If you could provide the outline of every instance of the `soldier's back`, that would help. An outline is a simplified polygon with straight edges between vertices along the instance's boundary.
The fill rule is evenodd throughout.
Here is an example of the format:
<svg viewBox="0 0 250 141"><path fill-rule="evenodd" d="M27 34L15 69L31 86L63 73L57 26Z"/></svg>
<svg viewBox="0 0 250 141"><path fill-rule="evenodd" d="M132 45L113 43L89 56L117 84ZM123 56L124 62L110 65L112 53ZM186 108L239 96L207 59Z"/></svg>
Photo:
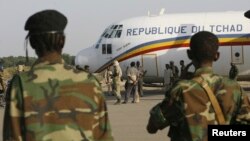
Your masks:
<svg viewBox="0 0 250 141"><path fill-rule="evenodd" d="M207 94L199 83L192 79L193 80L180 80L171 92L171 97L175 96L175 99L182 99L184 103L185 107L181 111L183 110L186 120L184 120L176 127L171 125L170 132L170 137L173 138L179 137L188 138L192 138L194 139L198 137L205 137L200 140L207 140L207 125L214 125L218 124L216 119L216 115L214 111L210 100ZM226 120L226 124L236 124L236 120L242 122L238 117L243 117L241 116L250 112L250 111L246 108L250 106L242 107L238 104L241 103L244 95L240 86L237 81L231 80L215 74L205 74L204 79L209 86L212 90L218 101L223 112L224 116ZM244 119L242 121L246 120L250 121L250 119ZM199 128L199 132L195 131ZM183 133L182 135L176 133ZM190 133L184 133L190 131ZM240 111L239 113L236 111Z"/></svg>
<svg viewBox="0 0 250 141"><path fill-rule="evenodd" d="M111 132L109 122L107 115L107 111L105 102L100 85L99 84L95 77L85 72L75 70L62 64L37 64L29 72L21 74L20 77L16 76L16 82L22 85L21 95L23 95L23 105L27 132L25 134L26 138L29 138L33 140L96 140L103 139L112 140Z"/></svg>

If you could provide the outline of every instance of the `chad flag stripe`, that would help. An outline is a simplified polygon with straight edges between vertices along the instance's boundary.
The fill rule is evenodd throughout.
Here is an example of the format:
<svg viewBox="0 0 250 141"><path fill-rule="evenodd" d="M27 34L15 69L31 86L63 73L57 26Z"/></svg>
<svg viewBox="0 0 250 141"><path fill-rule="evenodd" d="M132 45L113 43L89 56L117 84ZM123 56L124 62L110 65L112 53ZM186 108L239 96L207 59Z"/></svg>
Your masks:
<svg viewBox="0 0 250 141"><path fill-rule="evenodd" d="M182 37L172 38L157 40L158 41L153 41L141 44L134 47L133 47L125 52L115 57L111 60L98 69L97 72L101 72L103 70L115 60L121 61L143 54L155 51L163 50L168 49L178 48L189 47L189 44L191 36L184 36ZM246 45L250 45L250 34L220 34L216 36L219 38L220 46L227 46Z"/></svg>

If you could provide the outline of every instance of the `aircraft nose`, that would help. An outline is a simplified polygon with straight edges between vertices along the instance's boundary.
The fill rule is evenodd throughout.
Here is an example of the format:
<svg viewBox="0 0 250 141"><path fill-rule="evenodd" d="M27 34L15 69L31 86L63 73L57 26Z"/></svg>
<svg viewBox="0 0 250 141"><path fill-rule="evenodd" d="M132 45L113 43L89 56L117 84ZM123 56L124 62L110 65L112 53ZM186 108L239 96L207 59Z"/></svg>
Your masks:
<svg viewBox="0 0 250 141"><path fill-rule="evenodd" d="M75 65L79 65L82 68L84 68L85 65L88 65L89 67L90 72L95 72L97 70L98 66L98 60L96 52L94 49L95 48L90 47L82 50L76 55L75 60Z"/></svg>

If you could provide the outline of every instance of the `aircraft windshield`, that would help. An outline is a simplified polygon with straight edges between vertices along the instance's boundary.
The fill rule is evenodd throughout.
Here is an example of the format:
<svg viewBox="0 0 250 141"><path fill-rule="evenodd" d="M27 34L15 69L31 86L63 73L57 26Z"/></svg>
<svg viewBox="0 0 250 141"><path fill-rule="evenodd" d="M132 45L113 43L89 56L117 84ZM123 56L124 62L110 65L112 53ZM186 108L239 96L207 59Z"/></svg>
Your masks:
<svg viewBox="0 0 250 141"><path fill-rule="evenodd" d="M105 30L101 36L101 38L100 38L95 46L96 50L97 49L101 46L102 48L102 53L105 54L112 54L112 46L108 44L108 45L103 46L103 45L100 45L101 42L103 38L119 38L121 37L123 25L112 25L107 28Z"/></svg>
<svg viewBox="0 0 250 141"><path fill-rule="evenodd" d="M113 25L109 27L104 31L104 34L103 32L102 37L107 38L120 38L121 36L123 25Z"/></svg>

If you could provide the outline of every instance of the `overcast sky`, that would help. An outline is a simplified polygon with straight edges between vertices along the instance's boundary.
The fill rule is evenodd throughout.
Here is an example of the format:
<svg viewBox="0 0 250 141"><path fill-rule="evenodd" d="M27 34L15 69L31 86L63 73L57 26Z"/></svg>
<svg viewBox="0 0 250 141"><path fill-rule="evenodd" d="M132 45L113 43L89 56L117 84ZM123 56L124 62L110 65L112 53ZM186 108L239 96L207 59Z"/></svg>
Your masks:
<svg viewBox="0 0 250 141"><path fill-rule="evenodd" d="M24 25L28 17L38 11L46 9L56 9L68 17L68 24L66 28L66 44L63 52L71 55L75 55L82 49L90 46L96 42L106 27L114 22L116 22L128 18L147 15L148 10L149 12L158 14L161 8L165 8L167 13L197 12L220 11L235 11L244 10L242 11L250 10L250 0L0 0L0 57L11 56L22 56L25 54L24 47L24 39L27 33L24 29ZM35 56L33 51L30 47L29 50L31 56Z"/></svg>

